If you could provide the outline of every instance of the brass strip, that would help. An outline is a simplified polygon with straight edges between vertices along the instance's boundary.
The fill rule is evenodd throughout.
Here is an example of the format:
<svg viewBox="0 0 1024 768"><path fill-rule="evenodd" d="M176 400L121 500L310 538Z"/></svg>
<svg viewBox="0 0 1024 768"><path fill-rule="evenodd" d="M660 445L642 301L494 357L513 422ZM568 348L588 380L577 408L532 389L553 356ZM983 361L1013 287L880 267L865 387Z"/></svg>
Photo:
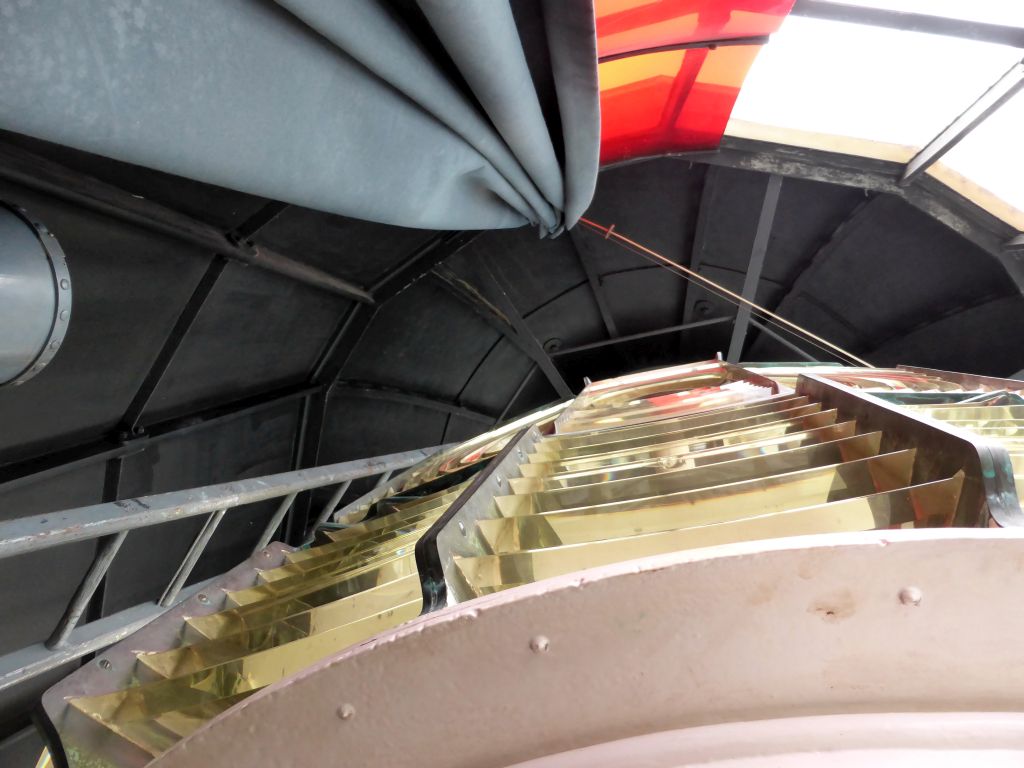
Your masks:
<svg viewBox="0 0 1024 768"><path fill-rule="evenodd" d="M637 558L702 547L746 541L798 535L860 531L900 525L917 520L919 508L926 508L931 515L948 518L954 513L964 475L960 474L949 479L827 504L695 527L593 542L479 557L455 557L455 564L475 594L487 594L505 585L527 583L584 569Z"/></svg>
<svg viewBox="0 0 1024 768"><path fill-rule="evenodd" d="M584 445L561 447L557 444L541 442L529 456L530 462L550 461L557 457L563 459L580 458L594 454L677 441L733 432L761 425L766 425L794 419L821 412L821 404L811 403L799 407L742 418L716 422L706 425L621 439L617 436L618 430L594 434Z"/></svg>
<svg viewBox="0 0 1024 768"><path fill-rule="evenodd" d="M565 489L545 491L531 494L515 494L517 508L527 503L534 513L642 497L650 497L753 479L875 456L880 450L881 432L874 432L840 440L763 455L710 464L704 466L667 469L658 473L637 478L614 479ZM500 507L509 496L500 496L495 498Z"/></svg>

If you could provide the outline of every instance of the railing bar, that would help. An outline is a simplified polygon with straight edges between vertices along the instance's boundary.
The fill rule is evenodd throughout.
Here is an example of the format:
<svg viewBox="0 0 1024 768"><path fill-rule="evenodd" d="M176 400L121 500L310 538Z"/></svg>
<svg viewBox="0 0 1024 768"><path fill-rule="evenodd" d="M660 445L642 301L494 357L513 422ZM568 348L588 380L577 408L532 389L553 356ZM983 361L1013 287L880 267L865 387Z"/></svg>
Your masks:
<svg viewBox="0 0 1024 768"><path fill-rule="evenodd" d="M103 579L119 549L127 536L127 530L122 532L104 537L100 540L96 554L91 564L57 626L46 643L46 647L52 650L58 649L66 645L69 636L78 623L88 604Z"/></svg>
<svg viewBox="0 0 1024 768"><path fill-rule="evenodd" d="M226 513L228 509L221 509L210 514L194 541L172 580L159 601L160 606L169 607L174 601L200 557L220 522Z"/></svg>
<svg viewBox="0 0 1024 768"><path fill-rule="evenodd" d="M235 507L280 497L285 494L334 485L349 479L373 476L385 470L404 469L450 446L439 446L221 484L84 507L0 522L0 559L77 541L96 539L108 535L179 519L211 513L221 508Z"/></svg>
<svg viewBox="0 0 1024 768"><path fill-rule="evenodd" d="M307 536L307 538L318 528L327 522L350 487L353 481L347 480L338 486L331 498L323 508Z"/></svg>
<svg viewBox="0 0 1024 768"><path fill-rule="evenodd" d="M390 479L393 473L393 470L389 470L381 474L381 475L374 487L374 490L378 489L384 486Z"/></svg>
<svg viewBox="0 0 1024 768"><path fill-rule="evenodd" d="M274 534L280 525L287 512L294 502L298 494L297 492L292 492L283 498L281 503L270 520L253 551L255 553L269 544Z"/></svg>

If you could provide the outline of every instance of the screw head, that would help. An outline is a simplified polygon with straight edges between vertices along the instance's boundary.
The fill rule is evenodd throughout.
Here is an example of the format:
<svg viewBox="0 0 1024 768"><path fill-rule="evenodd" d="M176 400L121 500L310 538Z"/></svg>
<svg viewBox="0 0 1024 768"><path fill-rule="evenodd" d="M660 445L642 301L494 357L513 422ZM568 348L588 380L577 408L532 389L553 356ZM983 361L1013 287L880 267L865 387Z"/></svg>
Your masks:
<svg viewBox="0 0 1024 768"><path fill-rule="evenodd" d="M550 641L545 635L538 635L531 638L529 645L530 649L535 653L542 653L547 652L550 646Z"/></svg>
<svg viewBox="0 0 1024 768"><path fill-rule="evenodd" d="M464 524L462 521L458 521L457 525L461 535L466 536L466 529Z"/></svg>
<svg viewBox="0 0 1024 768"><path fill-rule="evenodd" d="M64 290L68 290L70 287L70 282L66 279L61 279L60 282L60 288Z"/></svg>
<svg viewBox="0 0 1024 768"><path fill-rule="evenodd" d="M919 606L923 598L923 594L921 590L913 585L900 590L899 597L901 604L911 606Z"/></svg>
<svg viewBox="0 0 1024 768"><path fill-rule="evenodd" d="M351 720L355 714L355 707L349 703L345 703L336 710L336 713L339 719L346 721Z"/></svg>
<svg viewBox="0 0 1024 768"><path fill-rule="evenodd" d="M105 659L101 659L98 663L101 668L105 670L109 670L112 669L112 664L109 660Z"/></svg>
<svg viewBox="0 0 1024 768"><path fill-rule="evenodd" d="M206 594L200 593L197 598L201 604L208 604L210 601Z"/></svg>

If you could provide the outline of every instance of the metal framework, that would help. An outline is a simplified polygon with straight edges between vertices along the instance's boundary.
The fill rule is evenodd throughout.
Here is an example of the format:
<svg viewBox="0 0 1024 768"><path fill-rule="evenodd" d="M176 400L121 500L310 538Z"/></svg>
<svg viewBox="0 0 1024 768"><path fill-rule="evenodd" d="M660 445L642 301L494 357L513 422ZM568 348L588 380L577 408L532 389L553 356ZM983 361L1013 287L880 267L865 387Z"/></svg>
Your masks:
<svg viewBox="0 0 1024 768"><path fill-rule="evenodd" d="M870 7L827 0L796 0L790 15L891 28L897 30L963 38L1015 47L1024 47L1024 29L1016 27L902 11Z"/></svg>
<svg viewBox="0 0 1024 768"><path fill-rule="evenodd" d="M1015 95L1024 85L1024 61L1015 64L976 101L955 119L917 154L910 161L905 168L899 182L904 187L918 177L961 141L975 128Z"/></svg>
<svg viewBox="0 0 1024 768"><path fill-rule="evenodd" d="M267 547L300 492L333 487L334 492L319 513L315 525L321 525L333 513L354 479L379 476L378 486L388 481L393 472L413 465L442 449L443 445L257 478L28 517L0 523L0 559L71 543L94 540L99 542L93 560L48 640L0 657L0 691L110 645L144 625L179 600L202 589L203 584L184 586L220 522L234 509L266 500L280 500L254 547L254 554ZM195 516L205 516L205 522L159 599L108 616L80 623L127 535L134 530Z"/></svg>
<svg viewBox="0 0 1024 768"><path fill-rule="evenodd" d="M782 185L782 177L776 174L768 176L766 189L742 289L741 295L749 301L755 301L766 256L769 240ZM745 304L738 307L726 360L734 363L740 361L751 317L751 308Z"/></svg>

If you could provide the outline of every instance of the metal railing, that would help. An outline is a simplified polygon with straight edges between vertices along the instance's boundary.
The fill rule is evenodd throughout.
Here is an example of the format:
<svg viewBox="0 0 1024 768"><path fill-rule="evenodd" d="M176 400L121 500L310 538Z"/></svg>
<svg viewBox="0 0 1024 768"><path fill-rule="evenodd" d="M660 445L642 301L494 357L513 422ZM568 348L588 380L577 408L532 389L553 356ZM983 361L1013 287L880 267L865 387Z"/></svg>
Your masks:
<svg viewBox="0 0 1024 768"><path fill-rule="evenodd" d="M214 533L232 509L277 498L281 500L256 543L254 553L268 546L300 492L334 487L334 491L310 527L306 539L332 515L355 479L379 476L375 489L381 489L396 471L411 467L445 447L438 446L209 486L101 504L0 522L0 559L81 541L99 540L94 557L56 627L46 641L0 656L0 691L113 644L145 625L179 601L202 589L207 582L184 587ZM78 626L81 619L130 531L206 514L205 521L159 599ZM237 564L225 563L225 571Z"/></svg>

